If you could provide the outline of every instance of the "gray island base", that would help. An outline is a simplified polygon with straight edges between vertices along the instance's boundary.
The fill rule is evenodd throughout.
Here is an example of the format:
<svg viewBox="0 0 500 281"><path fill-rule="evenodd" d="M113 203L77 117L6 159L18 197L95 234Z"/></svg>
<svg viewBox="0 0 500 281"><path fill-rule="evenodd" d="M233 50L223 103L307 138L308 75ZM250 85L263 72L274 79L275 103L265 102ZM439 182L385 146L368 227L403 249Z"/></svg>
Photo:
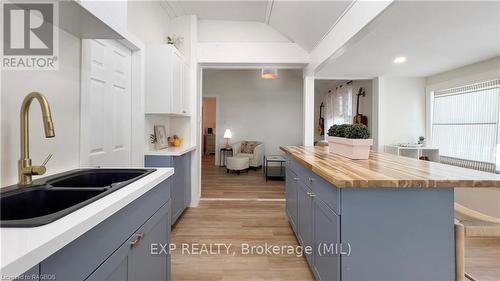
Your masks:
<svg viewBox="0 0 500 281"><path fill-rule="evenodd" d="M286 182L286 204L288 218L299 242L303 247L312 246L312 254L306 255L307 261L317 280L341 280L345 281L378 280L455 280L454 203L453 188L355 188L338 188L288 156Z"/></svg>

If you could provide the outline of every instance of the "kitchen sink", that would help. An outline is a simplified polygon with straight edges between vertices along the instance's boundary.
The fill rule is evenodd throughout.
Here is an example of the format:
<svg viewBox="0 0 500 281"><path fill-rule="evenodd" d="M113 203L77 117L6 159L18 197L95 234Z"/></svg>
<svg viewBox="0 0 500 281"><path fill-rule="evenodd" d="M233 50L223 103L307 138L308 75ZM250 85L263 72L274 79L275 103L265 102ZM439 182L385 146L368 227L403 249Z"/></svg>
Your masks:
<svg viewBox="0 0 500 281"><path fill-rule="evenodd" d="M39 189L29 189L22 192L1 198L1 216L2 220L20 220L49 215L71 207L94 197L106 191L105 189L99 190L81 190L77 189L71 190L54 190L41 188Z"/></svg>
<svg viewBox="0 0 500 281"><path fill-rule="evenodd" d="M44 178L34 181L32 185L27 187L15 186L4 188L9 191L3 192L0 196L0 205L1 227L34 227L50 223L79 209L125 186L156 170L154 169L80 169Z"/></svg>
<svg viewBox="0 0 500 281"><path fill-rule="evenodd" d="M51 181L47 181L47 184L56 187L76 188L89 187L108 187L114 184L119 184L128 183L131 179L135 179L139 177L144 174L144 170L119 170L97 169L90 170L82 171L74 174Z"/></svg>

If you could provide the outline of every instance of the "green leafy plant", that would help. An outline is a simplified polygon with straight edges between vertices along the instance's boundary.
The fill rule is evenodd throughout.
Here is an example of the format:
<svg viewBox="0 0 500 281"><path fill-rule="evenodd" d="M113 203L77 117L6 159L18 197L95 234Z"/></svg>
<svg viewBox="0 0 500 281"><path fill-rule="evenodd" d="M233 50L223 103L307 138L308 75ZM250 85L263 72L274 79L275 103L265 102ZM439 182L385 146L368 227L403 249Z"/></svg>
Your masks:
<svg viewBox="0 0 500 281"><path fill-rule="evenodd" d="M150 134L150 143L154 143L153 144L157 142L157 139L155 135L154 134Z"/></svg>
<svg viewBox="0 0 500 281"><path fill-rule="evenodd" d="M333 125L329 128L328 133L328 135L331 136L336 136L337 134L339 125Z"/></svg>
<svg viewBox="0 0 500 281"><path fill-rule="evenodd" d="M345 137L351 139L368 139L370 135L367 126L363 124L354 124L349 126L349 127L345 129Z"/></svg>
<svg viewBox="0 0 500 281"><path fill-rule="evenodd" d="M329 137L330 136L339 137L346 137L346 130L352 125L348 124L342 124L340 125L335 125L331 126L328 132Z"/></svg>
<svg viewBox="0 0 500 281"><path fill-rule="evenodd" d="M334 125L329 128L328 133L329 136L346 138L355 139L365 139L369 138L369 133L368 129L365 125L361 124L352 124L354 125L346 124L344 124L340 125Z"/></svg>

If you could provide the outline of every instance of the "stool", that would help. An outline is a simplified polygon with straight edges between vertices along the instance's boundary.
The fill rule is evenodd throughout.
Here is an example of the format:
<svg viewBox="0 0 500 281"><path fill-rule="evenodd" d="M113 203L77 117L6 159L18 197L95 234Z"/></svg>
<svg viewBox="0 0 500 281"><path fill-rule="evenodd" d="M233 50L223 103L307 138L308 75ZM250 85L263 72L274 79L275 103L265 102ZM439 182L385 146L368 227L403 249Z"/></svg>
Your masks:
<svg viewBox="0 0 500 281"><path fill-rule="evenodd" d="M240 171L249 169L249 158L247 157L227 157L226 159L226 163L227 173L229 173L232 169L232 171L236 171L239 176L240 172Z"/></svg>

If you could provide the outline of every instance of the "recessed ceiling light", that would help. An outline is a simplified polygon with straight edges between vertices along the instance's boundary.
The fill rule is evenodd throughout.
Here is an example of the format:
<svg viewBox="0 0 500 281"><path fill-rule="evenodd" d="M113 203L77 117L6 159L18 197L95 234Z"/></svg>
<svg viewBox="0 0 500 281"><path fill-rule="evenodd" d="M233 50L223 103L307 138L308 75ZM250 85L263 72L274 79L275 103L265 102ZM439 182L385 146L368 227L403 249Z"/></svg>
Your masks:
<svg viewBox="0 0 500 281"><path fill-rule="evenodd" d="M398 56L400 57L396 57L394 60L394 63L399 64L406 62L407 58L403 56Z"/></svg>

